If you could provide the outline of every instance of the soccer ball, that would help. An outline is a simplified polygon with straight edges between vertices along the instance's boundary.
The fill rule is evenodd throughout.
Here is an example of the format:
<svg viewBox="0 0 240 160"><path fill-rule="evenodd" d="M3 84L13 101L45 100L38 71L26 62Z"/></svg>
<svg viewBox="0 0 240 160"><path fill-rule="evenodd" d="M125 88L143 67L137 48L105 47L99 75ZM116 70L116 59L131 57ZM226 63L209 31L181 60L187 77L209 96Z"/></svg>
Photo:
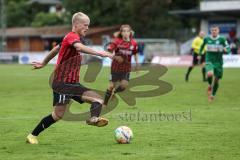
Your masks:
<svg viewBox="0 0 240 160"><path fill-rule="evenodd" d="M125 126L122 126L118 127L115 131L115 139L118 143L123 144L130 143L130 142L133 137L133 133L131 129L129 127Z"/></svg>

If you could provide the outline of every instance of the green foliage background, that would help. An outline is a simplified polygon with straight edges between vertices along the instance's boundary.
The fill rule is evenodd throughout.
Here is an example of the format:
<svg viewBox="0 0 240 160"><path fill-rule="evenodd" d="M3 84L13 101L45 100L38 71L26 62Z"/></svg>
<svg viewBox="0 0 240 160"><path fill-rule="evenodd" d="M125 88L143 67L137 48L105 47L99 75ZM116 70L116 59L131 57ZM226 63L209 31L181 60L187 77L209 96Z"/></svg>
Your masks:
<svg viewBox="0 0 240 160"><path fill-rule="evenodd" d="M57 16L56 14L48 13L48 7L45 5L40 5L39 3L29 4L27 0L5 0L6 6L6 13L7 25L8 27L31 26L37 27L46 26L58 25L71 24L71 18L72 14L76 12L81 11L89 15L91 19L91 26L105 26L128 23L134 28L137 37L159 37L170 38L176 36L178 32L182 32L182 28L183 29L199 26L198 25L197 21L192 19L175 17L168 14L168 10L184 9L188 9L197 7L199 3L199 0L188 1L180 0L118 0L70 0L61 0L62 4L66 11L61 17Z"/></svg>

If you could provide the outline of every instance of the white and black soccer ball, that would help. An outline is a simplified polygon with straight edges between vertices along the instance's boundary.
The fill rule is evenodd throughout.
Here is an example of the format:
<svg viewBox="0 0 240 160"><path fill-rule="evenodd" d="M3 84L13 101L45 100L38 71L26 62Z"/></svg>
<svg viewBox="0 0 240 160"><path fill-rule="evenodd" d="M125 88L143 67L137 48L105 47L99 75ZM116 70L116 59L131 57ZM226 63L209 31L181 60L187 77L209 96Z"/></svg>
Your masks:
<svg viewBox="0 0 240 160"><path fill-rule="evenodd" d="M131 141L133 137L133 133L131 129L129 127L125 126L121 126L116 129L115 130L115 139L119 144L123 144L130 143L130 141Z"/></svg>

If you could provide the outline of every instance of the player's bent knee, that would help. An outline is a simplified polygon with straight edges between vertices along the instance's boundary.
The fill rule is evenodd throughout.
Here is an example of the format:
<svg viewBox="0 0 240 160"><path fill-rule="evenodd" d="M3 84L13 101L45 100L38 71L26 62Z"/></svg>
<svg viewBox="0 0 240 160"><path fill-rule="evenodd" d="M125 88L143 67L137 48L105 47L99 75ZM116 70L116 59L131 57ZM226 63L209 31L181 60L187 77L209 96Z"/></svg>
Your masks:
<svg viewBox="0 0 240 160"><path fill-rule="evenodd" d="M57 111L59 110L55 110L52 114L54 120L58 121L59 120L63 118L65 112L62 110Z"/></svg>
<svg viewBox="0 0 240 160"><path fill-rule="evenodd" d="M52 112L52 116L55 121L57 121L61 119L62 118L58 117L57 113L56 115L55 112Z"/></svg>
<svg viewBox="0 0 240 160"><path fill-rule="evenodd" d="M125 84L124 86L120 86L122 91L124 91L126 88Z"/></svg>
<svg viewBox="0 0 240 160"><path fill-rule="evenodd" d="M125 84L121 84L120 86L122 90L125 90L127 88L128 84L129 83L123 83Z"/></svg>
<svg viewBox="0 0 240 160"><path fill-rule="evenodd" d="M93 101L91 102L97 102L101 104L103 104L104 101L102 99L98 98L93 98Z"/></svg>
<svg viewBox="0 0 240 160"><path fill-rule="evenodd" d="M116 86L112 83L110 83L108 87L108 90L113 91L113 90L115 87Z"/></svg>
<svg viewBox="0 0 240 160"><path fill-rule="evenodd" d="M208 72L207 75L207 77L213 77L213 73L212 72Z"/></svg>
<svg viewBox="0 0 240 160"><path fill-rule="evenodd" d="M219 78L216 77L214 80L215 83L218 83L219 82Z"/></svg>
<svg viewBox="0 0 240 160"><path fill-rule="evenodd" d="M111 91L114 89L114 86L109 86L108 90Z"/></svg>

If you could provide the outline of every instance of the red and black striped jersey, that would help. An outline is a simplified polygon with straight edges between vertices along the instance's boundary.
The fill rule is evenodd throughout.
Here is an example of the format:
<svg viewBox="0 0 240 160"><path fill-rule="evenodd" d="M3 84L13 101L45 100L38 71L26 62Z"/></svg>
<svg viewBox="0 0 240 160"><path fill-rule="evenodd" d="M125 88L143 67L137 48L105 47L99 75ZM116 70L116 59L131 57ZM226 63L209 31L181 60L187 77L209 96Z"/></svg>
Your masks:
<svg viewBox="0 0 240 160"><path fill-rule="evenodd" d="M61 43L61 47L59 53L58 60L57 58L57 63L54 74L54 81L56 81L62 83L79 83L79 75L82 57L79 51L76 50L73 45L77 42L81 42L80 39L79 35L73 32L69 32L64 38L62 42Z"/></svg>
<svg viewBox="0 0 240 160"><path fill-rule="evenodd" d="M133 39L132 39L129 41L124 41L124 40L120 38L116 38L111 44L108 48L109 51L115 51L115 55L117 56L121 56L122 57L124 61L121 63L115 60L112 61L111 68L111 72L117 72L126 73L131 71L131 59L132 55L138 54L137 53L137 42Z"/></svg>

